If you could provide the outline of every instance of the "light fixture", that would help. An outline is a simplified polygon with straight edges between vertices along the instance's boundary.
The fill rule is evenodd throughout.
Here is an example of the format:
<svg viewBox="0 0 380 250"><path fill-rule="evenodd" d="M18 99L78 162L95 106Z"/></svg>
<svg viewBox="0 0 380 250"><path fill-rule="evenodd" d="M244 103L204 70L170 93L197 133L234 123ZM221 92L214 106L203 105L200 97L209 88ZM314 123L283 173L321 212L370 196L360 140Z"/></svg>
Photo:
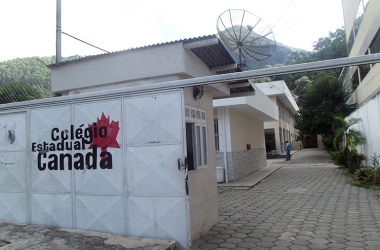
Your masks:
<svg viewBox="0 0 380 250"><path fill-rule="evenodd" d="M201 86L195 86L193 89L193 95L194 99L201 99L201 97L202 97L204 93L203 91L203 87Z"/></svg>

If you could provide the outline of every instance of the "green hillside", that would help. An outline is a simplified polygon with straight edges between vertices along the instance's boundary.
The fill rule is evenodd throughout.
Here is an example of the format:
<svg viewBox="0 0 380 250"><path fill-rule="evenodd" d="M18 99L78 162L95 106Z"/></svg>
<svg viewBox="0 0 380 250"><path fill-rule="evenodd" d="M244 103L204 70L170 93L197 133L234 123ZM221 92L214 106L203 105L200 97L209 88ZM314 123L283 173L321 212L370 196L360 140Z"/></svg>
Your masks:
<svg viewBox="0 0 380 250"><path fill-rule="evenodd" d="M50 57L40 57L18 58L10 60L0 62L0 85L17 82L18 83L28 83L29 85L42 87L50 92L50 69L46 65L55 63L55 56ZM72 57L63 58L63 61L79 58L79 56L70 56Z"/></svg>
<svg viewBox="0 0 380 250"><path fill-rule="evenodd" d="M31 100L53 97L53 93L51 91L51 75L50 69L46 65L55 63L55 56L49 57L40 57L18 58L11 60L0 62L0 104L10 103ZM80 56L71 56L73 57L63 58L63 61L75 59Z"/></svg>
<svg viewBox="0 0 380 250"><path fill-rule="evenodd" d="M41 86L50 91L50 69L44 65L50 64L55 61L54 57L31 57L29 58L18 58L11 60L0 62L0 85L13 82L18 82L29 83L30 85L34 85Z"/></svg>

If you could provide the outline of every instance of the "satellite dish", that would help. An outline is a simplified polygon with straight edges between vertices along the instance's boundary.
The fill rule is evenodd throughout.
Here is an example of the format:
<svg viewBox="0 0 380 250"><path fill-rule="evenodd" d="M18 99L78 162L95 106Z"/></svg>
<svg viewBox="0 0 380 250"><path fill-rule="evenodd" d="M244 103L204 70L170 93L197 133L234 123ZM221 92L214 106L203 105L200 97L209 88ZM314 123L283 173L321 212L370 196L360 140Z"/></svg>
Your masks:
<svg viewBox="0 0 380 250"><path fill-rule="evenodd" d="M218 33L221 40L225 46L235 53L239 55L239 68L243 70L244 67L247 67L245 59L262 61L272 56L276 47L276 42L272 30L266 25L262 19L245 10L235 9L229 9L223 13L218 17L217 26Z"/></svg>

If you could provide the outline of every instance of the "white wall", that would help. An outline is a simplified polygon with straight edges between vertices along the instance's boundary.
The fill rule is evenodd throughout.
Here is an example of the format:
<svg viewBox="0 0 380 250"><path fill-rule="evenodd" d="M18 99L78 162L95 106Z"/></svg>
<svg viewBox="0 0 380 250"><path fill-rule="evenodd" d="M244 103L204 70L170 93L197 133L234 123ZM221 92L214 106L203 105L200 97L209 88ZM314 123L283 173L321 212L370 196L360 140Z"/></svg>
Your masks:
<svg viewBox="0 0 380 250"><path fill-rule="evenodd" d="M259 120L254 117L250 116L231 108L229 110L230 125L231 145L232 151L238 151L247 150L247 144L251 144L251 149L258 148L265 148L265 144L264 127L263 121Z"/></svg>
<svg viewBox="0 0 380 250"><path fill-rule="evenodd" d="M190 224L191 238L193 239L206 232L215 224L219 222L217 201L218 197L217 187L216 172L215 148L214 139L214 119L212 103L213 98L211 94L206 92L199 101L193 98L193 88L184 88L185 104L186 106L197 107L206 111L208 141L208 166L209 167L197 170L189 171L189 195L190 217Z"/></svg>
<svg viewBox="0 0 380 250"><path fill-rule="evenodd" d="M56 68L52 67L51 80L51 88L52 92L58 92L66 94L71 90L71 94L121 87L154 83L201 76L214 75L210 71L208 66L201 61L198 57L189 50L183 48L183 42L172 43L154 46L103 55L67 64L62 65Z"/></svg>
<svg viewBox="0 0 380 250"><path fill-rule="evenodd" d="M367 158L367 164L371 163L368 160L375 153L380 156L380 131L379 127L380 121L380 94L377 94L376 96L367 102L359 108L348 117L345 119L347 120L352 117L359 118L363 120L355 127L365 134L367 141L366 145L358 147L358 151L366 155Z"/></svg>
<svg viewBox="0 0 380 250"><path fill-rule="evenodd" d="M271 100L275 102L276 103L272 97L274 97L282 102L290 112L294 114L294 113L298 111L299 108L290 91L285 82L285 81L281 80L279 81L266 82L260 83L256 83L254 86L259 88L264 94L271 98Z"/></svg>
<svg viewBox="0 0 380 250"><path fill-rule="evenodd" d="M358 147L358 151L366 155L367 159L367 164L371 163L368 160L375 153L380 155L380 132L379 128L380 118L380 102L379 98L380 80L380 64L374 64L369 72L357 88L353 94L354 101L359 105L359 108L348 117L346 119L353 117L363 119L360 123L354 126L366 135L367 141L366 145ZM362 55L365 54L371 43L378 31L380 26L380 1L370 0L366 10L353 46L351 51L350 56ZM342 0L347 40L351 32L360 0ZM357 68L358 67L351 67L351 77Z"/></svg>

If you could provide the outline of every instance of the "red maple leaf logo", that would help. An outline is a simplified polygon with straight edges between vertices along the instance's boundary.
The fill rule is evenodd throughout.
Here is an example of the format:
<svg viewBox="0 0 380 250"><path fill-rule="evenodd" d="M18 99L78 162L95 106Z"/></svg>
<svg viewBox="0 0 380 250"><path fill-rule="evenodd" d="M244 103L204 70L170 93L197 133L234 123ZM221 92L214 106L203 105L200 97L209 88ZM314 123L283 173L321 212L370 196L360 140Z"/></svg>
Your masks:
<svg viewBox="0 0 380 250"><path fill-rule="evenodd" d="M120 147L116 139L117 136L120 128L119 127L119 123L118 121L116 122L112 120L111 124L110 122L110 118L105 116L103 112L102 111L101 119L97 118L97 123L90 124L87 126L91 129L92 133L92 141L89 147L89 149L93 149L93 146L101 147L103 151L107 151L107 147L120 148Z"/></svg>

